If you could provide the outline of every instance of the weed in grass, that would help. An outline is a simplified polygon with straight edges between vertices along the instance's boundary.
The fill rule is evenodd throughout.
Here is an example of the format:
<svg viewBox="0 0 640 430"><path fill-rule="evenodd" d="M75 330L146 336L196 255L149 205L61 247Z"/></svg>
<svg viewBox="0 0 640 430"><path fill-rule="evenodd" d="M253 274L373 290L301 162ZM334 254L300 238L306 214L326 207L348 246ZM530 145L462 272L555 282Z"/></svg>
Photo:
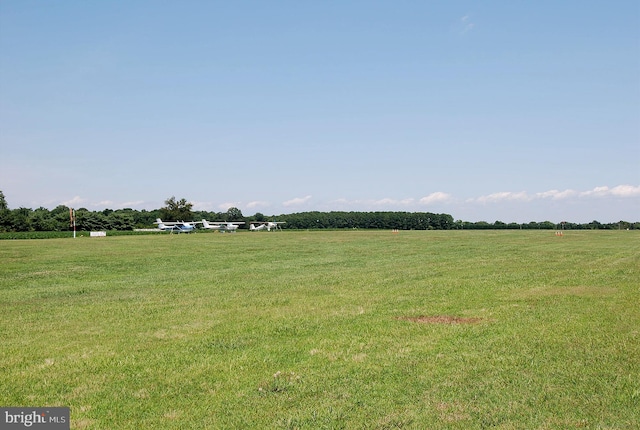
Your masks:
<svg viewBox="0 0 640 430"><path fill-rule="evenodd" d="M294 384L300 381L300 377L293 372L288 372L284 373L278 370L273 376L273 377L270 381L261 383L258 389L259 394L278 393L282 393L292 388Z"/></svg>

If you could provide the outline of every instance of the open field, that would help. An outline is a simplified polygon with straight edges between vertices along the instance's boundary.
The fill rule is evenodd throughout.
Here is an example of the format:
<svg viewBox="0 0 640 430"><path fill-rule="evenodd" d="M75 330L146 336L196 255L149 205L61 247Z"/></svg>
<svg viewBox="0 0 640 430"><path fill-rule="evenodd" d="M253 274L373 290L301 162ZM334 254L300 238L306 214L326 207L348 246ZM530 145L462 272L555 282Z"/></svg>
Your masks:
<svg viewBox="0 0 640 430"><path fill-rule="evenodd" d="M499 428L503 429L630 428L640 427L640 233L633 231L579 231L556 237L552 231L355 231L161 235L13 241L0 241L0 406L70 406L73 429L291 428L380 428Z"/></svg>

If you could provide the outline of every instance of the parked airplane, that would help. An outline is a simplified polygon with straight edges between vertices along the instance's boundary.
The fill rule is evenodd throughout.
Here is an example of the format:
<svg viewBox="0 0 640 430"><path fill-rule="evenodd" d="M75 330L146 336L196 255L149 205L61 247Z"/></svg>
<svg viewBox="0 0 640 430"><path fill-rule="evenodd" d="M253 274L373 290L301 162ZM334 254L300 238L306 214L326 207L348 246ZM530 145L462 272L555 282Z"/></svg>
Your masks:
<svg viewBox="0 0 640 430"><path fill-rule="evenodd" d="M203 228L217 230L221 232L229 231L230 232L235 232L238 228L239 225L246 224L243 222L214 222L210 223L203 219L202 222Z"/></svg>
<svg viewBox="0 0 640 430"><path fill-rule="evenodd" d="M181 233L189 233L195 230L195 226L198 222L164 222L159 218L157 218L156 222L153 224L157 224L160 230Z"/></svg>
<svg viewBox="0 0 640 430"><path fill-rule="evenodd" d="M271 229L280 229L279 224L287 223L285 222L279 222L259 221L261 222L256 221L252 221L251 223L250 221L250 231L258 231L266 229L267 231L271 231ZM257 227L256 224L260 224Z"/></svg>

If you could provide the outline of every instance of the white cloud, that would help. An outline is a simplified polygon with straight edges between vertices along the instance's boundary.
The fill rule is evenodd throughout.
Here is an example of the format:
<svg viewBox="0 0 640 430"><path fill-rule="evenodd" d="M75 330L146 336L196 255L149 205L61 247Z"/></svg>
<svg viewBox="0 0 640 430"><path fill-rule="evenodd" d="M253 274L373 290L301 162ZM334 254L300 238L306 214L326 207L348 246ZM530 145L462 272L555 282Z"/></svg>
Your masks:
<svg viewBox="0 0 640 430"><path fill-rule="evenodd" d="M134 201L126 202L122 203L122 207L127 208L132 208L141 206L145 204L145 201L141 200L136 200L138 201Z"/></svg>
<svg viewBox="0 0 640 430"><path fill-rule="evenodd" d="M336 205L356 207L388 207L409 206L415 203L415 199L413 198L400 199L386 198L376 200L370 199L363 199L349 200L344 198L340 198L332 201L329 203Z"/></svg>
<svg viewBox="0 0 640 430"><path fill-rule="evenodd" d="M603 187L597 187L591 190L582 192L579 194L582 196L603 196L607 194L609 190L609 187L605 186L601 186Z"/></svg>
<svg viewBox="0 0 640 430"><path fill-rule="evenodd" d="M378 206L407 206L413 204L415 200L412 198L408 198L399 200L388 198L383 198L385 199L376 200L371 202L373 205Z"/></svg>
<svg viewBox="0 0 640 430"><path fill-rule="evenodd" d="M296 198L286 201L282 203L285 207L302 205L303 204L309 201L312 197L311 195L307 195L307 196L300 198Z"/></svg>
<svg viewBox="0 0 640 430"><path fill-rule="evenodd" d="M416 203L415 198L398 199L394 199L388 197L376 200L372 199L350 200L344 198L333 200L329 202L330 206L329 210L335 210L336 206L340 207L340 210L344 210L350 208L357 211L378 210L391 210L395 207L396 208L401 207L406 210Z"/></svg>
<svg viewBox="0 0 640 430"><path fill-rule="evenodd" d="M499 192L479 197L475 199L469 199L472 201L477 201L481 203L494 203L504 201L530 201L531 198L526 192L522 191L520 192Z"/></svg>
<svg viewBox="0 0 640 430"><path fill-rule="evenodd" d="M422 197L419 201L419 203L423 205L427 205L440 202L445 202L451 200L452 196L446 193L442 192L435 192L428 195L429 196Z"/></svg>
<svg viewBox="0 0 640 430"><path fill-rule="evenodd" d="M629 197L640 196L640 186L624 185L620 185L611 189L611 194L620 197Z"/></svg>
<svg viewBox="0 0 640 430"><path fill-rule="evenodd" d="M193 205L193 209L200 211L209 211L213 209L214 205L214 204L210 202L190 201Z"/></svg>
<svg viewBox="0 0 640 430"><path fill-rule="evenodd" d="M267 207L271 205L267 202L263 201L253 201L248 203L247 203L246 207L249 209L253 209L263 207Z"/></svg>
<svg viewBox="0 0 640 430"><path fill-rule="evenodd" d="M340 198L340 199L333 200L331 203L332 203L343 205L347 205L355 203L352 201L350 201L344 198Z"/></svg>
<svg viewBox="0 0 640 430"><path fill-rule="evenodd" d="M233 207L235 207L236 208L240 206L241 202L227 202L217 205L217 208L224 212L229 211L227 210Z"/></svg>
<svg viewBox="0 0 640 430"><path fill-rule="evenodd" d="M573 210L580 204L592 204L597 201L600 208L614 210L612 205L637 205L640 201L640 185L623 184L614 186L600 186L584 191L573 189L551 189L544 191L501 191L478 196L469 196L466 200L451 194L440 191L436 191L421 197L396 198L392 196L379 199L353 199L343 198L319 201L310 195L293 198L278 205L265 200L255 200L245 203L241 201L226 201L220 204L209 201L192 201L195 210L225 212L232 207L240 208L248 213L263 212L269 208L279 207L284 213L302 210L319 210L323 211L342 210L369 211L392 211L396 210L411 211L420 211L427 207L446 204L449 211L457 214L465 211L477 211L470 212L473 216L484 211L497 211L516 210L528 213L534 211ZM53 200L45 205L49 207L63 205L74 208L89 208L93 210L106 208L117 209L129 207L133 208L158 209L163 205L158 202L141 200L123 202L107 199L101 201L86 199L78 195L65 201ZM42 206L42 201L25 206L33 207ZM593 219L598 219L596 214Z"/></svg>
<svg viewBox="0 0 640 430"><path fill-rule="evenodd" d="M91 206L101 208L110 208L108 209L115 208L134 208L143 206L146 202L144 200L130 201L122 202L118 203L114 201L110 200L102 200L104 201L94 202L90 203Z"/></svg>
<svg viewBox="0 0 640 430"><path fill-rule="evenodd" d="M458 26L459 26L460 30L460 34L463 35L471 31L475 26L475 24L471 21L471 17L468 14L460 18Z"/></svg>
<svg viewBox="0 0 640 430"><path fill-rule="evenodd" d="M624 185L620 185L612 188L605 186L595 187L594 189L580 192L575 190L569 189L561 191L555 189L542 192L538 192L532 195L527 194L525 191L517 192L499 192L474 198L467 199L467 202L494 203L505 201L521 201L526 202L538 199L566 200L575 197L621 197L625 198L630 197L640 196L640 186Z"/></svg>
<svg viewBox="0 0 640 430"><path fill-rule="evenodd" d="M581 191L580 196L589 197L604 197L608 196L623 197L631 197L640 196L640 186L626 185L619 185L612 188L605 186L597 187L591 190L582 192Z"/></svg>
<svg viewBox="0 0 640 430"><path fill-rule="evenodd" d="M87 200L79 196L75 196L70 200L60 203L63 205L73 208L75 207L84 205Z"/></svg>
<svg viewBox="0 0 640 430"><path fill-rule="evenodd" d="M554 200L558 200L565 199L572 197L578 194L578 192L574 190L568 189L563 191L555 190L551 190L543 192L536 193L534 197L544 199L546 198L550 198Z"/></svg>
<svg viewBox="0 0 640 430"><path fill-rule="evenodd" d="M105 200L97 203L92 203L92 206L96 206L113 207L115 204L116 203L110 200ZM122 204L125 205L125 203Z"/></svg>

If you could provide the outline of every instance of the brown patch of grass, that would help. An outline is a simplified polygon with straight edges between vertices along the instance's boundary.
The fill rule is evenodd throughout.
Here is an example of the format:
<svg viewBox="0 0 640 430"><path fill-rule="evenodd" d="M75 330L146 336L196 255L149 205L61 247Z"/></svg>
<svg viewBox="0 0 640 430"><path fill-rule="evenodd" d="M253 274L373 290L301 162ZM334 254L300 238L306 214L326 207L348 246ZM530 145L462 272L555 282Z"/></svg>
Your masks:
<svg viewBox="0 0 640 430"><path fill-rule="evenodd" d="M470 419L470 416L467 412L462 404L458 402L449 403L445 402L441 402L436 405L437 410L440 418L443 422L453 423L461 421L466 421Z"/></svg>
<svg viewBox="0 0 640 430"><path fill-rule="evenodd" d="M178 411L174 410L172 410L165 412L163 415L164 418L170 420L175 420L179 418L180 417L180 413Z"/></svg>
<svg viewBox="0 0 640 430"><path fill-rule="evenodd" d="M73 427L78 429L82 429L90 427L94 424L94 420L86 418L84 418L77 420L73 420Z"/></svg>
<svg viewBox="0 0 640 430"><path fill-rule="evenodd" d="M429 324L475 324L480 323L484 319L473 317L459 317L447 315L441 315L437 316L429 316L407 317L398 317L398 319L410 321L418 323Z"/></svg>

